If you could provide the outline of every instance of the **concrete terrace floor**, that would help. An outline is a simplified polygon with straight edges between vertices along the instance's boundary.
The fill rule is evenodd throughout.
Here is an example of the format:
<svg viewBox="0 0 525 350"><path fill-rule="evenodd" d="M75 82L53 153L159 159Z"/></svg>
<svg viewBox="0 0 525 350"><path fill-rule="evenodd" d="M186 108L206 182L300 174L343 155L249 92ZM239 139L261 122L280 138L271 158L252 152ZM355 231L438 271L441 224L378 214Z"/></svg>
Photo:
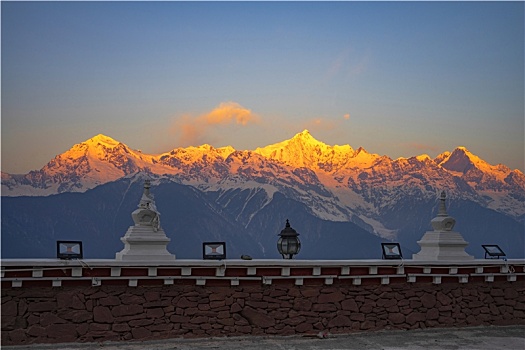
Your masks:
<svg viewBox="0 0 525 350"><path fill-rule="evenodd" d="M495 326L460 328L414 330L407 331L397 330L358 333L343 335L330 335L323 340L316 337L295 336L279 337L243 337L219 338L183 339L179 338L154 341L88 343L50 344L39 344L16 346L1 346L5 350L65 349L72 350L183 350L209 350L216 349L239 350L365 350L451 350L455 349L480 350L525 350L525 325L519 326Z"/></svg>

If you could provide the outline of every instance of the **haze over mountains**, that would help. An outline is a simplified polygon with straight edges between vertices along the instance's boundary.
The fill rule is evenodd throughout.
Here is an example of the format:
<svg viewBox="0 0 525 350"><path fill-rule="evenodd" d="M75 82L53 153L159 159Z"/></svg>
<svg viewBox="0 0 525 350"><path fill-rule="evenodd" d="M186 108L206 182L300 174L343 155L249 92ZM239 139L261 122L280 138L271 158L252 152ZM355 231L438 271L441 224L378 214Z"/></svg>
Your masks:
<svg viewBox="0 0 525 350"><path fill-rule="evenodd" d="M383 240L401 241L406 257L419 250L416 242L430 227L430 221L435 214L438 195L443 189L447 193L449 212L457 221L456 229L470 242L469 253L482 257L480 244L500 244L509 257L524 257L525 175L518 170L512 170L503 165L491 165L462 147L441 154L433 159L426 155L395 159L370 153L362 148L354 149L350 145L331 146L317 140L305 130L288 140L251 151L239 151L231 147L215 148L209 145L176 149L157 155L144 154L104 135L98 135L57 156L40 170L21 175L2 174L2 256L7 257L28 257L27 254L53 256L52 244L58 239L82 239L97 248L87 257L113 257L121 248L120 238L132 222L130 215L138 203L143 179L147 176L153 180L152 192L162 215L162 227L172 239L171 250L179 257L199 258L202 240L226 240L233 259L247 252L255 257L278 257L275 247L276 237L287 218L301 235L303 249L298 258L337 259L380 258L378 243ZM102 246L94 242L107 242Z"/></svg>

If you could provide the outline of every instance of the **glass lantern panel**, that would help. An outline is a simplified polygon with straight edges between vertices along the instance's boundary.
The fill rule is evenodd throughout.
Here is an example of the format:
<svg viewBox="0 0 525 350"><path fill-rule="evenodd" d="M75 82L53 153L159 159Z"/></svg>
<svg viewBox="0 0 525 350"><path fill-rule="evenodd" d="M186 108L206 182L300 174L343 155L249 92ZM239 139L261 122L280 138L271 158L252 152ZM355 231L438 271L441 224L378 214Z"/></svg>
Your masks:
<svg viewBox="0 0 525 350"><path fill-rule="evenodd" d="M284 254L284 252L283 248L286 248L284 247L283 246L283 239L284 238L280 237L277 243L277 247L280 254Z"/></svg>
<svg viewBox="0 0 525 350"><path fill-rule="evenodd" d="M296 254L298 251L298 242L294 240L289 240L288 243L288 254Z"/></svg>

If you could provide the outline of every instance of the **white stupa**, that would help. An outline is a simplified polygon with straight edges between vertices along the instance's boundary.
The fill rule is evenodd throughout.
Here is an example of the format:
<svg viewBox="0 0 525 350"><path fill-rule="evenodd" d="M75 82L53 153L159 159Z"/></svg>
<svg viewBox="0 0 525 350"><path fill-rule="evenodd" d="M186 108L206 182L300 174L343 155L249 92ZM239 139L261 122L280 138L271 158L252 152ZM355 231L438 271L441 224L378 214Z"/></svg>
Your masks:
<svg viewBox="0 0 525 350"><path fill-rule="evenodd" d="M444 191L441 194L438 215L430 221L434 231L427 231L424 235L421 240L417 242L421 248L420 252L413 255L413 260L426 261L446 261L471 260L475 258L464 251L468 244L463 238L459 232L452 231L455 224L455 219L447 214L445 203L446 195Z"/></svg>
<svg viewBox="0 0 525 350"><path fill-rule="evenodd" d="M175 260L175 255L168 252L167 246L170 241L163 230L160 225L160 214L157 210L154 200L150 192L150 180L145 180L143 194L137 209L132 214L134 226L130 226L126 233L121 239L125 246L124 249L116 254L116 260L133 261L168 261Z"/></svg>

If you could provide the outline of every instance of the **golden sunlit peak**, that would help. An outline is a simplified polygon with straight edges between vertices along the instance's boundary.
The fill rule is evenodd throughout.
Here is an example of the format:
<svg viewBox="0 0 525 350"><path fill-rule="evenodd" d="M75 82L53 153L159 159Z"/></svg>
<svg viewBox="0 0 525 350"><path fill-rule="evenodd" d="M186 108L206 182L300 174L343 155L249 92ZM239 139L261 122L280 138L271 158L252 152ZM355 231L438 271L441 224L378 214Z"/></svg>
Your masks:
<svg viewBox="0 0 525 350"><path fill-rule="evenodd" d="M106 146L113 147L119 144L119 142L115 140L108 136L101 134L99 134L86 141L86 143L98 144L102 144Z"/></svg>
<svg viewBox="0 0 525 350"><path fill-rule="evenodd" d="M309 141L317 141L310 133L307 129L306 129L301 132L297 134L293 137L293 139L297 139Z"/></svg>
<svg viewBox="0 0 525 350"><path fill-rule="evenodd" d="M209 151L215 149L212 145L206 143L198 146L192 147L194 146L192 146L188 148L192 148L196 149Z"/></svg>
<svg viewBox="0 0 525 350"><path fill-rule="evenodd" d="M454 154L463 154L469 158L471 159L475 158L479 158L476 156L465 147L463 146L459 146L451 153Z"/></svg>
<svg viewBox="0 0 525 350"><path fill-rule="evenodd" d="M298 143L312 147L320 147L324 149L328 147L330 148L333 146L330 146L312 136L309 131L306 129L301 132L297 134L290 140L283 142L286 143ZM335 148L340 151L348 151L350 147L349 145L337 146L336 144Z"/></svg>
<svg viewBox="0 0 525 350"><path fill-rule="evenodd" d="M294 138L306 138L304 137L312 138L312 136L308 130L306 129L303 130L303 131L295 135Z"/></svg>

